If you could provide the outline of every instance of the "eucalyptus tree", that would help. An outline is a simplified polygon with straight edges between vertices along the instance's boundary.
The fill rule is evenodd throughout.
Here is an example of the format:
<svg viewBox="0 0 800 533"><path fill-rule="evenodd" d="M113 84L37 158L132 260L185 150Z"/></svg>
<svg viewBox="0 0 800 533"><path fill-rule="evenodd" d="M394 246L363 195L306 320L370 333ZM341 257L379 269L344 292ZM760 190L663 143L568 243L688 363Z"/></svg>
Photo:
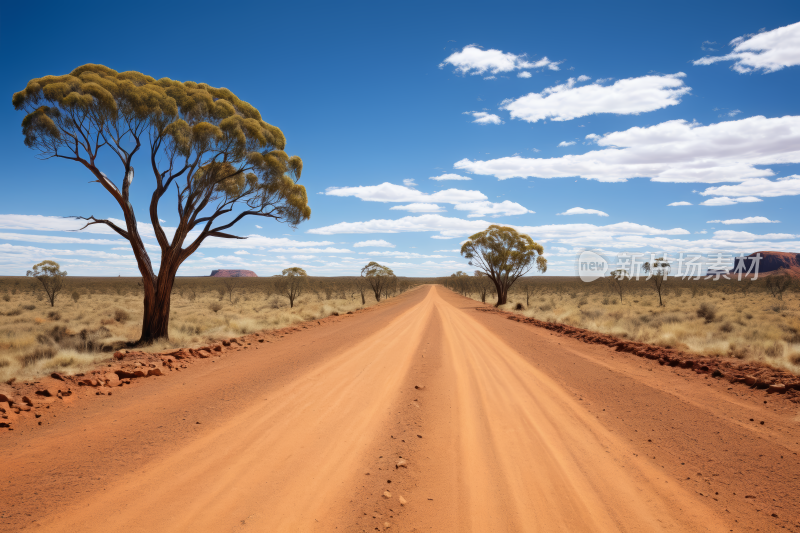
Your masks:
<svg viewBox="0 0 800 533"><path fill-rule="evenodd" d="M144 309L140 343L168 337L171 292L177 270L208 238L241 239L227 231L247 216L267 217L294 226L311 217L305 188L298 184L303 164L300 158L284 152L286 141L280 129L264 121L257 109L224 88L216 88L203 83L174 81L168 78L156 79L138 72L118 72L102 65L86 64L62 76L47 76L30 80L25 89L12 95L14 109L27 113L21 122L25 145L37 151L40 159L58 158L81 164L109 196L109 205L101 209L108 212L113 204L122 211L124 221L91 215L73 217L87 222L85 226L105 225L130 243L144 286ZM141 152L153 174L153 188L147 212L152 229L137 222L131 197L135 157ZM176 203L178 222L174 229L160 225L159 202L168 194ZM146 248L143 231L156 240L160 258L157 271ZM113 172L99 168L116 161L119 167Z"/></svg>
<svg viewBox="0 0 800 533"><path fill-rule="evenodd" d="M664 286L668 279L668 276L671 269L670 263L664 257L659 257L650 262L645 262L642 266L642 271L648 274L648 279L652 281L655 290L659 298L659 306L663 306L662 295L664 290Z"/></svg>
<svg viewBox="0 0 800 533"><path fill-rule="evenodd" d="M27 271L27 276L38 280L41 284L53 308L57 294L65 288L67 272L60 270L60 266L57 262L49 260L45 260L33 266L31 270ZM74 292L73 297L77 304L78 299L74 297Z"/></svg>
<svg viewBox="0 0 800 533"><path fill-rule="evenodd" d="M370 286L377 302L380 302L384 291L396 281L395 273L389 268L373 261L367 264L361 271L361 276Z"/></svg>
<svg viewBox="0 0 800 533"><path fill-rule="evenodd" d="M547 261L543 256L543 247L532 240L530 236L518 232L513 228L505 226L491 225L484 231L474 234L462 245L461 254L469 260L469 264L483 271L494 284L497 295L497 306L507 303L508 291L515 281L526 274L535 267L540 272L545 272L547 267Z"/></svg>
<svg viewBox="0 0 800 533"><path fill-rule="evenodd" d="M308 276L305 270L299 267L292 267L283 270L281 275L276 277L276 284L275 282L276 291L289 299L291 309L297 299L301 296L308 284Z"/></svg>

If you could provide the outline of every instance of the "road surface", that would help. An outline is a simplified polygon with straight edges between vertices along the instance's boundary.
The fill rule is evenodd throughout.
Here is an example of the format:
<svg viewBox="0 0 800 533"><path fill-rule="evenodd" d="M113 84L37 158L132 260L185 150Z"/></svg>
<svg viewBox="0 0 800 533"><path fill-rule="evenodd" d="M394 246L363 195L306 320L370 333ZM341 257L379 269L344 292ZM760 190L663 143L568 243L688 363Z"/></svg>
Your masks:
<svg viewBox="0 0 800 533"><path fill-rule="evenodd" d="M189 369L114 390L116 394L77 401L40 426L0 434L0 529L74 532L231 531L286 532L377 531L422 532L745 531L800 530L800 421L796 405L695 374L509 320L439 286L423 286L361 313L198 364Z"/></svg>

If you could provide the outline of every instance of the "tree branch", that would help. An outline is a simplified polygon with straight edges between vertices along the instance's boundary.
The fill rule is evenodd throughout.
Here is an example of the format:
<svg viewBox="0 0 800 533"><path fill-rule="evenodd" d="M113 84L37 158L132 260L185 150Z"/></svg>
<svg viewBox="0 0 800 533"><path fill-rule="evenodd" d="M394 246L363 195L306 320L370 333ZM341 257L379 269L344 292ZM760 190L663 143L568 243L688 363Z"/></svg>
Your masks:
<svg viewBox="0 0 800 533"><path fill-rule="evenodd" d="M64 218L72 218L78 220L85 220L89 221L85 226L77 230L70 230L73 231L80 231L91 225L98 224L104 224L108 226L116 232L121 236L130 241L130 236L128 232L120 228L115 224L109 220L105 219L97 219L93 216L88 217L76 216L70 216Z"/></svg>

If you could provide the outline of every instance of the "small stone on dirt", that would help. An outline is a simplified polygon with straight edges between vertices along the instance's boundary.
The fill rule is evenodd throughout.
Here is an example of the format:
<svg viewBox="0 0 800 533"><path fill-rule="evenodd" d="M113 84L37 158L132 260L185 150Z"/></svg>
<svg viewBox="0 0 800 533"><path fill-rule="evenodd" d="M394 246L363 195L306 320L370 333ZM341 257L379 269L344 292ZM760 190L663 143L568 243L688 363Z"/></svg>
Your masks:
<svg viewBox="0 0 800 533"><path fill-rule="evenodd" d="M402 496L399 496L398 500L401 505L405 506L407 502Z"/></svg>
<svg viewBox="0 0 800 533"><path fill-rule="evenodd" d="M389 491L385 491L382 495L384 499L390 499L392 496L390 492Z"/></svg>

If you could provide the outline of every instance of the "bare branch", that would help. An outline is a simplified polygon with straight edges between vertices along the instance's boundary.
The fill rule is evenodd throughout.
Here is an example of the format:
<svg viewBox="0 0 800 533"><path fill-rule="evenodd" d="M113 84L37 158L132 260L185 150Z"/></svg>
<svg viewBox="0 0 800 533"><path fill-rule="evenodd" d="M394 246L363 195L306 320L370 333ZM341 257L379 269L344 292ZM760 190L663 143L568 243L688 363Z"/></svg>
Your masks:
<svg viewBox="0 0 800 533"><path fill-rule="evenodd" d="M115 224L109 220L105 219L98 219L93 216L88 217L76 216L63 217L66 218L72 218L78 220L84 220L89 221L86 225L81 228L77 230L69 230L72 231L80 231L91 225L98 224L104 224L108 226L120 235L126 239L130 241L130 236L128 232L120 228Z"/></svg>

